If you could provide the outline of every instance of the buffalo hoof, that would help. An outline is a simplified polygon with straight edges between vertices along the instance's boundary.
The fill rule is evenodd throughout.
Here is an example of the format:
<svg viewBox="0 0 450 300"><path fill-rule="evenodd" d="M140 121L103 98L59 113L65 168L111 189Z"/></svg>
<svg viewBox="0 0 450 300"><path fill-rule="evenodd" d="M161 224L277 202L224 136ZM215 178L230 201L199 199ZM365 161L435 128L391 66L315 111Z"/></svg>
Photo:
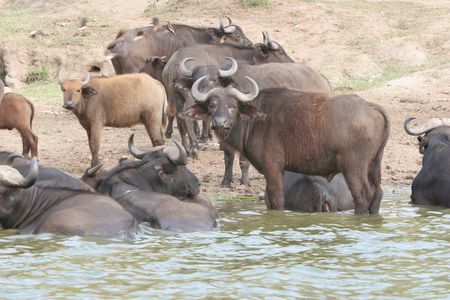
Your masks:
<svg viewBox="0 0 450 300"><path fill-rule="evenodd" d="M169 139L169 137L170 139L172 135L172 131L166 131L165 133L165 137Z"/></svg>
<svg viewBox="0 0 450 300"><path fill-rule="evenodd" d="M202 135L199 139L199 141L203 143L207 143L209 139L208 136Z"/></svg>
<svg viewBox="0 0 450 300"><path fill-rule="evenodd" d="M224 188L231 188L231 183L233 182L225 179L224 178L221 184L221 187Z"/></svg>
<svg viewBox="0 0 450 300"><path fill-rule="evenodd" d="M192 148L190 152L189 150L189 156L194 159L198 159L198 156L199 150L195 148L193 150Z"/></svg>
<svg viewBox="0 0 450 300"><path fill-rule="evenodd" d="M240 180L240 184L246 186L250 187L251 186L250 181L250 179L248 178L241 178Z"/></svg>

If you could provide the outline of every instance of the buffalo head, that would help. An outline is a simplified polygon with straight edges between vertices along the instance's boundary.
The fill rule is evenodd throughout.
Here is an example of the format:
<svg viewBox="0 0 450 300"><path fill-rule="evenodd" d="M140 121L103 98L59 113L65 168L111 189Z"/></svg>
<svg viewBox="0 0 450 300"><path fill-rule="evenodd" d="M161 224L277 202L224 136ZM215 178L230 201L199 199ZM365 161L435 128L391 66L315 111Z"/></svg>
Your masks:
<svg viewBox="0 0 450 300"><path fill-rule="evenodd" d="M153 78L161 82L162 82L162 72L168 61L166 57L167 56L151 56L145 60L145 65L140 71L141 73L145 73L149 75Z"/></svg>
<svg viewBox="0 0 450 300"><path fill-rule="evenodd" d="M146 162L145 167L150 167L157 170L162 181L166 185L165 189L171 194L176 197L191 197L196 196L199 192L199 182L196 176L186 167L187 163L187 152L181 144L174 140L176 147L159 146L145 152L138 149L133 143L134 134L130 136L128 144L129 150L132 155L142 161Z"/></svg>
<svg viewBox="0 0 450 300"><path fill-rule="evenodd" d="M80 105L84 98L88 98L92 95L99 93L93 88L86 85L89 83L90 77L88 72L82 79L75 79L65 80L62 76L59 70L57 76L63 95L64 102L63 106L65 109L72 110L76 109L78 105Z"/></svg>
<svg viewBox="0 0 450 300"><path fill-rule="evenodd" d="M241 92L232 85L216 87L206 92L199 91L199 87L203 80L207 80L208 75L205 75L195 81L192 87L192 95L196 102L196 104L190 107L186 112L186 116L198 119L202 119L209 115L212 117L212 128L215 129L220 137L226 137L235 124L239 116L246 118L253 118L261 116L257 107L250 104L257 96L259 92L258 84L251 78L247 76L245 77L250 83L252 87L250 92L246 93Z"/></svg>
<svg viewBox="0 0 450 300"><path fill-rule="evenodd" d="M450 118L433 118L429 120L425 123L414 128L411 126L410 122L417 118L413 117L408 117L404 122L404 128L407 133L414 136L417 136L419 143L419 153L424 154L428 148L434 148L434 145L443 143L450 144Z"/></svg>
<svg viewBox="0 0 450 300"><path fill-rule="evenodd" d="M28 174L25 178L15 169L9 166L5 165L0 165L0 219L10 214L14 206L14 198L19 189L24 189L29 187L33 185L37 179L38 173L38 165L37 158L33 156L31 163L30 170Z"/></svg>
<svg viewBox="0 0 450 300"><path fill-rule="evenodd" d="M286 54L285 50L276 42L272 40L268 32L263 32L263 43L254 44L258 51L258 55L254 56L257 63L269 63L273 62L286 63L292 63L295 61Z"/></svg>
<svg viewBox="0 0 450 300"><path fill-rule="evenodd" d="M216 43L224 43L232 45L249 46L253 44L245 35L240 27L232 23L231 19L229 17L225 16L229 24L225 25L222 16L219 22L219 29L213 31L214 39L216 39Z"/></svg>

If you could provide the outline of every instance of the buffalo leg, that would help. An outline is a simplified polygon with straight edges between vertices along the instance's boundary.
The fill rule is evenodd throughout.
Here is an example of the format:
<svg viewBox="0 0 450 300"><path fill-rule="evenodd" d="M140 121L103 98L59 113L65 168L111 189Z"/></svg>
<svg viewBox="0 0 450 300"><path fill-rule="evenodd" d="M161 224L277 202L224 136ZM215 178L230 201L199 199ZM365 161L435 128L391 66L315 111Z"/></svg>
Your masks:
<svg viewBox="0 0 450 300"><path fill-rule="evenodd" d="M165 136L166 138L170 138L172 136L173 130L173 123L175 118L173 116L169 116L168 119L168 124L165 132Z"/></svg>
<svg viewBox="0 0 450 300"><path fill-rule="evenodd" d="M91 167L97 166L100 163L99 156L100 140L101 136L102 124L98 123L91 124L91 127L87 130L89 143L89 147L91 152L92 157L91 162Z"/></svg>
<svg viewBox="0 0 450 300"><path fill-rule="evenodd" d="M283 168L278 168L274 169L268 169L264 170L264 173L266 181L266 192L267 194L266 205L268 209L280 210L284 210L284 195L283 176L283 172L284 172Z"/></svg>
<svg viewBox="0 0 450 300"><path fill-rule="evenodd" d="M195 120L194 123L194 132L196 137L199 138L200 136L200 129L198 121Z"/></svg>
<svg viewBox="0 0 450 300"><path fill-rule="evenodd" d="M369 182L366 170L366 168L362 168L362 170L344 170L344 176L347 182L349 188L353 197L355 204L355 214L361 215L368 213L369 207L375 195L375 192Z"/></svg>
<svg viewBox="0 0 450 300"><path fill-rule="evenodd" d="M26 130L28 131L22 131L21 134L23 146L23 151L22 155L27 158L30 151L31 151L31 157L37 157L38 155L38 148L37 150L38 144L38 140L37 136L33 134L34 133L30 130Z"/></svg>
<svg viewBox="0 0 450 300"><path fill-rule="evenodd" d="M151 117L144 119L144 125L146 129L148 136L149 136L152 143L153 147L157 146L164 145L164 141L161 124L152 120Z"/></svg>
<svg viewBox="0 0 450 300"><path fill-rule="evenodd" d="M198 154L199 150L198 143L196 135L194 126L195 122L193 120L189 119L185 119L185 121L184 123L186 127L187 134L189 138L190 144L190 153L193 158L198 158Z"/></svg>
<svg viewBox="0 0 450 300"><path fill-rule="evenodd" d="M188 154L190 150L187 140L186 132L187 132L184 119L178 116L177 117L177 123L178 129L180 134L181 142Z"/></svg>
<svg viewBox="0 0 450 300"><path fill-rule="evenodd" d="M250 163L245 157L240 154L239 163L241 171L241 185L243 185L250 186L249 171Z"/></svg>
<svg viewBox="0 0 450 300"><path fill-rule="evenodd" d="M224 156L225 170L223 180L221 184L221 187L225 188L231 188L231 184L233 181L233 167L235 155L235 152L226 148L225 146L224 148L221 142L220 146L224 152Z"/></svg>
<svg viewBox="0 0 450 300"><path fill-rule="evenodd" d="M208 115L202 122L203 123L202 130L201 134L200 139L202 142L206 142L207 140L212 138L211 129L210 127L211 123L211 119Z"/></svg>

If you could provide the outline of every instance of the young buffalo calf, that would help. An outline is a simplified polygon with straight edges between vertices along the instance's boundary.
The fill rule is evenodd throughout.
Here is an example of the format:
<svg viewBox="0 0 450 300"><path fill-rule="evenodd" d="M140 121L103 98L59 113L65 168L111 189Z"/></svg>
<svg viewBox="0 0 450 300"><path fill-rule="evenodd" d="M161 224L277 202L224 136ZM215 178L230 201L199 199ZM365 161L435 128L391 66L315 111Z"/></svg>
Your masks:
<svg viewBox="0 0 450 300"><path fill-rule="evenodd" d="M165 126L165 119L166 95L164 87L157 81L146 74L139 74L129 74L112 77L97 77L90 80L89 75L82 80L63 80L58 73L58 80L64 95L64 108L72 111L77 117L80 123L87 132L90 150L92 155L91 166L99 165L99 152L101 131L103 126L116 127L130 127L139 123L143 123L154 146L164 145L161 126Z"/></svg>
<svg viewBox="0 0 450 300"><path fill-rule="evenodd" d="M34 111L35 111L33 103L29 100L21 95L13 93L9 93L3 94L4 86L3 82L0 79L0 129L9 129L7 130L17 129L21 135L23 144L23 156L27 156L30 151L32 157L38 157L38 138L32 131L32 124L34 116Z"/></svg>

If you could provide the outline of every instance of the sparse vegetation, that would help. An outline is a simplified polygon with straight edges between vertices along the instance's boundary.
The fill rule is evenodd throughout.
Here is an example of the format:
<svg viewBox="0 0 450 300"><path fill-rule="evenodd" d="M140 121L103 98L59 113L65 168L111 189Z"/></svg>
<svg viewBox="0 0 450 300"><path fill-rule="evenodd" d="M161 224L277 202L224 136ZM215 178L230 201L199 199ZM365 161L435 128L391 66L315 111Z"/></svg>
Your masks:
<svg viewBox="0 0 450 300"><path fill-rule="evenodd" d="M244 7L264 7L268 6L268 4L269 0L243 0L243 3Z"/></svg>
<svg viewBox="0 0 450 300"><path fill-rule="evenodd" d="M62 94L57 82L47 81L45 82L37 82L27 85L20 90L20 93L38 103L45 104L56 105L60 106L62 99Z"/></svg>
<svg viewBox="0 0 450 300"><path fill-rule="evenodd" d="M26 83L31 84L29 83L39 82L48 81L49 77L49 75L48 71L46 67L41 66L41 67L30 70L27 74L25 79Z"/></svg>

